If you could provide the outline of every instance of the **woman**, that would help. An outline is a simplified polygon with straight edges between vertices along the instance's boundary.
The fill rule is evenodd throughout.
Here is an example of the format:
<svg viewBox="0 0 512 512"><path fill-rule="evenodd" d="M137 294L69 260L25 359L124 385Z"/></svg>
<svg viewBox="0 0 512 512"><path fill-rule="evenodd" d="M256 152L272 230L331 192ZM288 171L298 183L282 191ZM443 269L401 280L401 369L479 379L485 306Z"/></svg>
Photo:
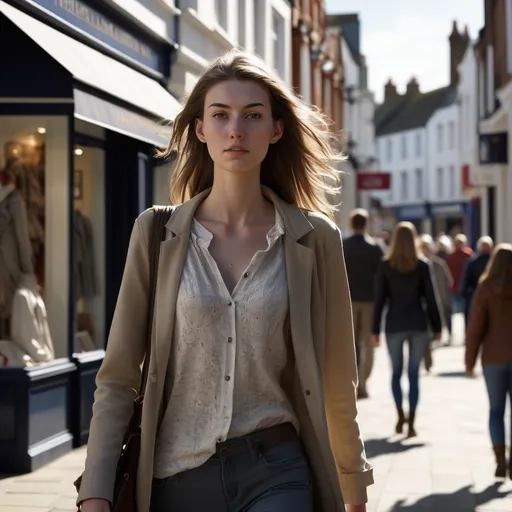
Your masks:
<svg viewBox="0 0 512 512"><path fill-rule="evenodd" d="M429 327L428 322L436 340L441 338L442 325L434 286L428 261L419 258L416 243L416 230L413 224L401 221L396 227L393 234L389 253L379 267L376 280L375 301L372 336L373 346L379 346L379 336L384 308L388 307L384 329L392 366L392 391L398 415L398 421L396 425L396 433L402 433L406 419L403 408L401 382L403 367L403 345L407 339L409 346L409 362L408 366L409 396L408 437L416 436L414 423L419 396L419 367L429 341Z"/></svg>
<svg viewBox="0 0 512 512"><path fill-rule="evenodd" d="M328 219L334 209L327 198L337 177L328 126L322 117L303 103L255 57L234 50L213 62L200 78L173 126L174 130L167 153L176 152L177 160L171 183L171 200L180 203L167 225L168 235L161 247L150 379L144 402L141 449L137 485L138 511L204 512L330 511L365 512L366 487L372 483L372 470L366 459L357 421L356 396L357 378L350 302L339 229ZM152 217L147 211L135 223L105 360L99 372L86 463L79 499L85 512L107 512L112 493L115 465L135 390L139 382L143 350L148 268L146 244ZM157 412L162 403L162 421Z"/></svg>
<svg viewBox="0 0 512 512"><path fill-rule="evenodd" d="M480 348L482 348L481 358L484 376L490 404L489 424L490 434L496 459L496 477L506 477L506 457L504 417L507 397L512 401L512 263L512 244L500 244L495 248L484 272L481 277L473 299L466 338L465 362L467 375L473 378L475 365ZM512 446L509 461L509 474L512 479Z"/></svg>

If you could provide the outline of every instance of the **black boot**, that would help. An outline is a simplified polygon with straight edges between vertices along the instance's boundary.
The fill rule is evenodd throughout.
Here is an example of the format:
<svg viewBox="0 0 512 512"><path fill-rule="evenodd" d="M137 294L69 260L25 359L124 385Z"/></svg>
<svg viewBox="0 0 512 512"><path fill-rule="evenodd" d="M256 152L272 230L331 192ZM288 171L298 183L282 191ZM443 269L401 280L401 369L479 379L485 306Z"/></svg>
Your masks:
<svg viewBox="0 0 512 512"><path fill-rule="evenodd" d="M396 425L396 429L395 430L397 434L401 434L403 431L403 427L406 421L405 415L402 407L399 408L397 408L398 416L398 421Z"/></svg>
<svg viewBox="0 0 512 512"><path fill-rule="evenodd" d="M505 478L507 473L506 466L507 466L506 462L506 458L505 454L506 450L505 444L496 444L492 446L495 455L496 461L496 466L495 477L500 478Z"/></svg>
<svg viewBox="0 0 512 512"><path fill-rule="evenodd" d="M414 427L415 417L415 411L411 411L409 415L408 424L408 438L415 437L417 434Z"/></svg>

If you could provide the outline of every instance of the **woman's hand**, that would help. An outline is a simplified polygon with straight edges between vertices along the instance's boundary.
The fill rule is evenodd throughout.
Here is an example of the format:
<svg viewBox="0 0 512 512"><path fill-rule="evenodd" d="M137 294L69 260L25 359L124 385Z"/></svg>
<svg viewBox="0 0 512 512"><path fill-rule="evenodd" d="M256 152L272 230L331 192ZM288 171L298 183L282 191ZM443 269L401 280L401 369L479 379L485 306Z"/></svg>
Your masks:
<svg viewBox="0 0 512 512"><path fill-rule="evenodd" d="M436 332L438 333L434 333L434 340L439 341L441 340L442 336L442 332Z"/></svg>
<svg viewBox="0 0 512 512"><path fill-rule="evenodd" d="M472 378L474 378L475 377L474 370L473 368L467 367L466 368L466 373L467 377Z"/></svg>
<svg viewBox="0 0 512 512"><path fill-rule="evenodd" d="M377 334L372 334L371 337L371 343L372 347L376 348L377 347L380 345L380 336Z"/></svg>
<svg viewBox="0 0 512 512"><path fill-rule="evenodd" d="M111 512L110 502L103 499L94 498L92 499L88 499L83 501L80 505L80 510L83 512Z"/></svg>
<svg viewBox="0 0 512 512"><path fill-rule="evenodd" d="M360 505L347 505L345 506L346 512L366 512L366 505L364 504Z"/></svg>

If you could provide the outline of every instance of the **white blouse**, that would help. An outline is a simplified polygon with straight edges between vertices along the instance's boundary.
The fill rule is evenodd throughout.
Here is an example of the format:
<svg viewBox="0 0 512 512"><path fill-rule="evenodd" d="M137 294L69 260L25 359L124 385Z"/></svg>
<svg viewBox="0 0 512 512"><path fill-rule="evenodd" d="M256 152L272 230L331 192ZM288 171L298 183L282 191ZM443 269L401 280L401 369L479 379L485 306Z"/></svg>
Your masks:
<svg viewBox="0 0 512 512"><path fill-rule="evenodd" d="M289 421L299 430L298 421L290 403L280 384L282 375L288 363L288 349L285 341L284 328L288 313L288 294L283 242L284 224L276 210L276 223L267 235L267 249L256 253L230 295L216 264L208 249L213 235L194 219L187 254L182 273L177 301L174 334L164 397L167 404L156 442L154 477L164 478L202 465L216 452L216 443Z"/></svg>

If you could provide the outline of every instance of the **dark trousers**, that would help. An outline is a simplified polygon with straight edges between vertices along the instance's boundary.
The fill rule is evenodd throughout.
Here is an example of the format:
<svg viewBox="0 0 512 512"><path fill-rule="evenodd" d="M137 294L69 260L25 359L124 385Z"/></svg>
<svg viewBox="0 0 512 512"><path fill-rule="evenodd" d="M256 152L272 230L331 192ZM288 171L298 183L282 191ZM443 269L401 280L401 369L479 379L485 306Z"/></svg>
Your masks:
<svg viewBox="0 0 512 512"><path fill-rule="evenodd" d="M312 512L312 496L310 480L310 471L302 443L298 437L280 443L268 449L263 449L253 440L258 437L256 433L230 441L203 465L165 479L154 479L150 512Z"/></svg>

